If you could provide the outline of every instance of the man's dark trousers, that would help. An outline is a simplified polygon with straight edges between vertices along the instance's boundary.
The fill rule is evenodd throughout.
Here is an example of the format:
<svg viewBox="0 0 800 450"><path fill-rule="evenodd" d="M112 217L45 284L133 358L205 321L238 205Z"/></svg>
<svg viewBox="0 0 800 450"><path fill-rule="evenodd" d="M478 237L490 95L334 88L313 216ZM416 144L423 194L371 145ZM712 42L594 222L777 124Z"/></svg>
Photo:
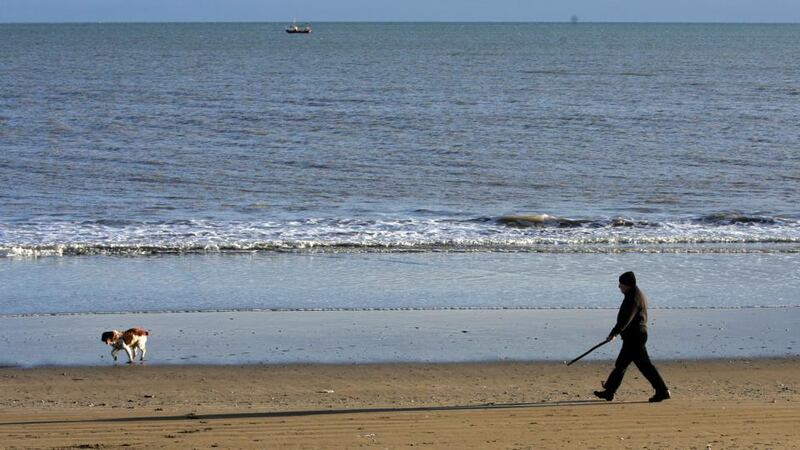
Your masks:
<svg viewBox="0 0 800 450"><path fill-rule="evenodd" d="M632 361L644 376L650 383L657 393L667 392L667 387L665 383L657 370L650 360L646 347L647 336L646 332L641 332L631 336L626 336L623 340L623 344L613 370L604 384L604 387L607 392L615 393L619 387L622 381L626 371Z"/></svg>

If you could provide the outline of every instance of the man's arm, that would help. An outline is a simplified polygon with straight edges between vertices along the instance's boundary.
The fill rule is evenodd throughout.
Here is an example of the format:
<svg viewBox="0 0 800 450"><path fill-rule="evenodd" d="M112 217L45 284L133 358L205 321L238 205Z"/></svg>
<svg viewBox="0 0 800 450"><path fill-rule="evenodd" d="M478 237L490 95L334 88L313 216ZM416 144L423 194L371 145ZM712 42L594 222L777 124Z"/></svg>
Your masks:
<svg viewBox="0 0 800 450"><path fill-rule="evenodd" d="M628 297L626 296L620 308L618 315L616 324L607 337L607 341L611 341L618 335L627 328L635 316L637 311L635 300L633 296Z"/></svg>

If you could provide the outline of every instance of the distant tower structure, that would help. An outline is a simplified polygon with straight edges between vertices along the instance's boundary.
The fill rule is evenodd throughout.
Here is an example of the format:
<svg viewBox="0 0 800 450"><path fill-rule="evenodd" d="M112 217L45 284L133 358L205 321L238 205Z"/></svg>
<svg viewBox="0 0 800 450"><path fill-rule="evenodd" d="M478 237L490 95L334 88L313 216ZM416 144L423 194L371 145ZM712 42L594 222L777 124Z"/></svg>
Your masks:
<svg viewBox="0 0 800 450"><path fill-rule="evenodd" d="M577 24L579 20L577 15L572 15L570 19L570 22L573 24Z"/></svg>

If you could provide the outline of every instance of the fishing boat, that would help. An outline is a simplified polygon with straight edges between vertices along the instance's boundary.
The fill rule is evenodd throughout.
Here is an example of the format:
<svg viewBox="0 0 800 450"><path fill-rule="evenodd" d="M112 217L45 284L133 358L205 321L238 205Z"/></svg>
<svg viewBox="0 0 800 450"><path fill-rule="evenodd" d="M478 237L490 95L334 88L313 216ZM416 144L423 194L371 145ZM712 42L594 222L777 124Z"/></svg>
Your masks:
<svg viewBox="0 0 800 450"><path fill-rule="evenodd" d="M295 23L293 22L292 26L287 27L285 31L292 34L296 33L307 34L312 32L312 31L311 27L307 24L306 24L299 26Z"/></svg>

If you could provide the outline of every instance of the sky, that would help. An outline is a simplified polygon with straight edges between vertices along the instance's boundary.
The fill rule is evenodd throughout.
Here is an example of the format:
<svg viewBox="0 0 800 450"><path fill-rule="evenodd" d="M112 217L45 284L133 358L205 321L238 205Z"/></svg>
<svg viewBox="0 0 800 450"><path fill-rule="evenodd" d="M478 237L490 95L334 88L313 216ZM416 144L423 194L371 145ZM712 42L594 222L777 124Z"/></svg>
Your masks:
<svg viewBox="0 0 800 450"><path fill-rule="evenodd" d="M293 20L314 22L329 21L482 21L555 22L568 21L573 14L582 21L623 22L800 22L800 0L281 0L0 0L0 23L17 22L202 22L214 21L284 22Z"/></svg>

